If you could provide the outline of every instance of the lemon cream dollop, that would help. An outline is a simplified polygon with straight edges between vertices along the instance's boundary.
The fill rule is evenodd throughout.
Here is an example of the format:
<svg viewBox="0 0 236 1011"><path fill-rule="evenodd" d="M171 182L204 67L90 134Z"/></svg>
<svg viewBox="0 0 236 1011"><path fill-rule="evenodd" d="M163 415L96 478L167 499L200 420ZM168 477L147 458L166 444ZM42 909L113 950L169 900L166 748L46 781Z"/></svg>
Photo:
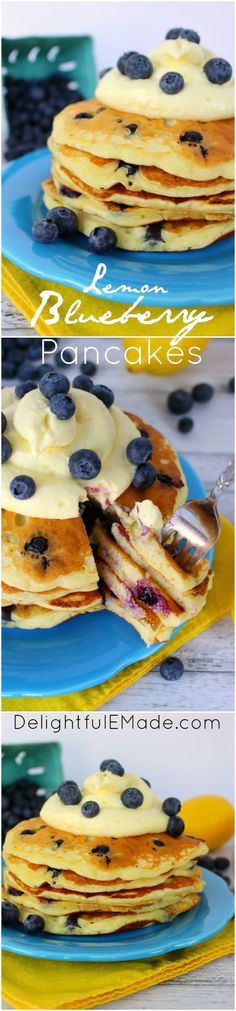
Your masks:
<svg viewBox="0 0 236 1011"><path fill-rule="evenodd" d="M108 770L93 774L86 779L81 790L81 802L72 805L63 803L58 793L53 794L44 804L41 810L40 815L43 821L52 828L78 835L88 835L118 838L140 835L154 832L159 833L167 831L168 817L162 809L162 801L141 778L126 772L122 776L114 774ZM130 788L139 791L142 796L142 803L136 808L125 806L122 800L122 794ZM83 814L83 806L90 802L97 804L99 809L95 816L90 817Z"/></svg>
<svg viewBox="0 0 236 1011"><path fill-rule="evenodd" d="M66 420L59 420L50 408L50 402L37 388L25 394L22 399L18 399L13 388L4 388L3 393L3 410L7 420L6 435L12 450L11 455L2 468L2 504L4 509L40 518L66 519L78 516L79 504L86 500L88 489L104 508L122 494L130 486L136 468L127 458L126 451L128 443L141 435L133 421L114 403L109 410L100 399L90 393L71 387L69 393L75 405L75 413ZM73 477L69 468L70 457L79 450L94 450L102 464L96 478L85 481ZM21 475L26 475L34 480L35 490L31 497L22 499L14 497L10 489L11 481Z"/></svg>
<svg viewBox="0 0 236 1011"><path fill-rule="evenodd" d="M197 43L178 38L174 40L167 40L149 54L153 69L152 75L147 79L132 79L121 73L117 67L109 71L100 79L96 91L96 98L105 105L125 113L130 112L150 118L164 118L181 120L208 121L231 118L234 114L234 82L232 77L223 84L212 84L208 79L203 69L208 60L213 58L214 54ZM161 77L167 72L176 72L182 75L184 83L183 89L176 94L166 94L159 85Z"/></svg>

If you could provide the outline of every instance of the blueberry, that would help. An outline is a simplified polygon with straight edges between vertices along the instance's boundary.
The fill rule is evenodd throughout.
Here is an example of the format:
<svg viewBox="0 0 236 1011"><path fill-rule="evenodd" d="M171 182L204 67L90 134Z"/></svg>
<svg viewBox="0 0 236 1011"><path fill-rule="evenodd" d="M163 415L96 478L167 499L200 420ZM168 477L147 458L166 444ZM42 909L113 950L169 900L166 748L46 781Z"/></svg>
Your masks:
<svg viewBox="0 0 236 1011"><path fill-rule="evenodd" d="M2 620L5 621L11 621L11 616L13 608L14 610L14 605L10 605L2 607Z"/></svg>
<svg viewBox="0 0 236 1011"><path fill-rule="evenodd" d="M46 221L50 222L57 227L59 234L60 238L64 238L68 235L74 234L78 229L77 217L76 213L71 210L67 208L62 206L63 207L56 207L47 213L46 217Z"/></svg>
<svg viewBox="0 0 236 1011"><path fill-rule="evenodd" d="M2 411L1 413L2 430L2 434L4 433L7 427L7 419L4 413Z"/></svg>
<svg viewBox="0 0 236 1011"><path fill-rule="evenodd" d="M16 364L12 360L4 359L3 361L2 370L3 378L6 379L10 379L14 378L16 370Z"/></svg>
<svg viewBox="0 0 236 1011"><path fill-rule="evenodd" d="M162 661L160 665L160 673L163 678L168 681L177 680L181 678L184 672L184 666L182 662L178 657L170 656Z"/></svg>
<svg viewBox="0 0 236 1011"><path fill-rule="evenodd" d="M183 89L184 85L184 80L181 74L174 72L168 71L160 77L159 86L163 92L170 95L179 93Z"/></svg>
<svg viewBox="0 0 236 1011"><path fill-rule="evenodd" d="M36 934L42 932L44 929L44 918L36 914L29 914L24 921L23 925L25 931L29 934Z"/></svg>
<svg viewBox="0 0 236 1011"><path fill-rule="evenodd" d="M130 787L130 788L125 789L121 795L121 801L124 806L131 809L135 809L139 807L143 804L144 798L142 793L139 789Z"/></svg>
<svg viewBox="0 0 236 1011"><path fill-rule="evenodd" d="M80 120L81 119L89 119L94 118L94 114L86 112L82 112L78 114L73 118Z"/></svg>
<svg viewBox="0 0 236 1011"><path fill-rule="evenodd" d="M81 364L80 368L80 372L85 376L91 377L92 376L96 373L97 369L97 364L91 361L85 361L87 362Z"/></svg>
<svg viewBox="0 0 236 1011"><path fill-rule="evenodd" d="M153 67L151 62L149 58L142 54L134 52L133 54L128 55L124 61L124 69L123 73L131 79L146 79L150 78L153 72Z"/></svg>
<svg viewBox="0 0 236 1011"><path fill-rule="evenodd" d="M140 488L145 489L151 486L154 482L156 478L156 471L154 467L149 463L145 463L140 465L137 467L133 478L132 483L135 488Z"/></svg>
<svg viewBox="0 0 236 1011"><path fill-rule="evenodd" d="M23 836L30 835L34 835L35 833L35 831L34 830L26 829L27 830L23 830L20 834Z"/></svg>
<svg viewBox="0 0 236 1011"><path fill-rule="evenodd" d="M75 411L75 405L72 399L68 396L62 393L58 393L53 395L50 400L50 409L53 414L55 414L58 419L63 420L68 420L74 415Z"/></svg>
<svg viewBox="0 0 236 1011"><path fill-rule="evenodd" d="M145 241L152 243L155 243L159 241L163 241L161 237L161 233L163 224L163 222L155 222L148 225L147 226L145 232Z"/></svg>
<svg viewBox="0 0 236 1011"><path fill-rule="evenodd" d="M178 428L180 432L184 434L189 433L192 429L194 425L193 419L188 416L184 416L186 417L181 418L178 423Z"/></svg>
<svg viewBox="0 0 236 1011"><path fill-rule="evenodd" d="M149 586L141 586L137 591L135 595L137 598L139 600L150 607L154 607L158 600L158 594Z"/></svg>
<svg viewBox="0 0 236 1011"><path fill-rule="evenodd" d="M105 406L109 409L112 405L114 401L114 395L112 390L108 387L104 385L94 385L92 391L94 396L95 396L104 403Z"/></svg>
<svg viewBox="0 0 236 1011"><path fill-rule="evenodd" d="M124 167L126 170L126 176L128 177L134 175L138 170L138 165L136 164L131 163L127 163L124 161L120 160L118 164L117 169Z"/></svg>
<svg viewBox="0 0 236 1011"><path fill-rule="evenodd" d="M8 439L3 435L2 440L2 464L3 464L8 461L12 454L12 447Z"/></svg>
<svg viewBox="0 0 236 1011"><path fill-rule="evenodd" d="M23 361L17 370L17 378L21 379L22 380L31 380L34 374L34 369L33 365L28 362L24 361Z"/></svg>
<svg viewBox="0 0 236 1011"><path fill-rule="evenodd" d="M124 774L124 769L120 763L118 761L114 760L105 760L100 764L100 769L102 772L107 771L111 772L113 774L122 777Z"/></svg>
<svg viewBox="0 0 236 1011"><path fill-rule="evenodd" d="M9 887L8 886L7 891L8 894L13 896L15 897L19 896L18 897L23 895L23 892L18 890L13 887Z"/></svg>
<svg viewBox="0 0 236 1011"><path fill-rule="evenodd" d="M31 380L27 380L24 382L20 383L16 385L15 389L15 393L18 398L18 399L22 399L27 393L37 388L37 383Z"/></svg>
<svg viewBox="0 0 236 1011"><path fill-rule="evenodd" d="M24 349L24 350L29 348L31 344L31 339L33 338L18 338L18 344L20 347L20 348Z"/></svg>
<svg viewBox="0 0 236 1011"><path fill-rule="evenodd" d="M173 816L169 818L169 820L167 828L167 834L175 838L181 835L184 831L185 826L184 823L183 819L177 816Z"/></svg>
<svg viewBox="0 0 236 1011"><path fill-rule="evenodd" d="M88 238L88 242L91 249L96 253L106 252L112 249L116 246L117 242L117 237L115 232L113 229L103 226L98 226L93 229L90 234Z"/></svg>
<svg viewBox="0 0 236 1011"><path fill-rule="evenodd" d="M125 52L118 60L117 63L117 67L122 74L125 75L125 63L127 59L131 56L135 55L135 51L127 51L129 52Z"/></svg>
<svg viewBox="0 0 236 1011"><path fill-rule="evenodd" d="M221 58L210 58L203 67L203 70L207 77L210 83L215 84L221 85L227 82L231 78L232 74L232 68L229 62Z"/></svg>
<svg viewBox="0 0 236 1011"><path fill-rule="evenodd" d="M45 537L41 536L34 536L30 542L26 542L24 546L24 550L31 553L35 555L40 555L44 554L48 547L48 541Z"/></svg>
<svg viewBox="0 0 236 1011"><path fill-rule="evenodd" d="M34 338L28 350L28 355L31 361L32 360L37 360L42 357L41 356L42 348L42 344L41 339Z"/></svg>
<svg viewBox="0 0 236 1011"><path fill-rule="evenodd" d="M13 478L10 484L10 491L14 498L22 500L27 499L33 496L36 490L36 485L34 481L30 476L24 475L18 475L17 477Z"/></svg>
<svg viewBox="0 0 236 1011"><path fill-rule="evenodd" d="M99 72L99 78L102 79L112 68L113 67L109 67L104 69Z"/></svg>
<svg viewBox="0 0 236 1011"><path fill-rule="evenodd" d="M32 228L32 235L35 240L42 243L51 243L55 241L59 236L59 229L54 221L49 221L45 218L46 219L41 219L35 222Z"/></svg>
<svg viewBox="0 0 236 1011"><path fill-rule="evenodd" d="M192 395L193 399L199 403L203 403L209 401L212 397L214 393L214 389L210 384L204 383L200 383L195 385L192 391Z"/></svg>
<svg viewBox="0 0 236 1011"><path fill-rule="evenodd" d="M200 37L198 33L193 30L189 29L179 28L173 28L168 31L165 37L167 39L173 39L182 38L194 43L199 44L200 42Z"/></svg>
<svg viewBox="0 0 236 1011"><path fill-rule="evenodd" d="M93 384L91 379L90 379L86 376L79 374L74 379L72 384L74 388L80 389L87 392L92 392L93 388Z"/></svg>
<svg viewBox="0 0 236 1011"><path fill-rule="evenodd" d="M95 451L85 449L77 451L70 456L69 463L69 469L72 476L85 481L91 480L97 476L101 469L101 460Z"/></svg>
<svg viewBox="0 0 236 1011"><path fill-rule="evenodd" d="M66 394L68 392L70 385L68 378L64 375L58 375L58 373L54 371L50 372L48 371L42 378L39 383L39 387L40 391L46 398L50 399L53 395L57 394L62 393Z"/></svg>
<svg viewBox="0 0 236 1011"><path fill-rule="evenodd" d="M141 436L133 439L128 445L126 450L126 454L129 461L133 464L137 465L142 463L146 463L152 455L152 445L151 441L147 438Z"/></svg>
<svg viewBox="0 0 236 1011"><path fill-rule="evenodd" d="M191 410L192 406L192 398L190 394L186 391L182 389L177 389L170 394L168 398L167 404L169 409L171 413L178 415L182 414L187 413Z"/></svg>
<svg viewBox="0 0 236 1011"><path fill-rule="evenodd" d="M235 392L235 378L233 377L229 380L227 390L228 388L228 392L233 393Z"/></svg>
<svg viewBox="0 0 236 1011"><path fill-rule="evenodd" d="M231 880L229 876L222 875L222 880L224 880L226 884L230 887L231 885Z"/></svg>
<svg viewBox="0 0 236 1011"><path fill-rule="evenodd" d="M205 855L207 856L200 857L197 862L198 862L199 866L212 871L214 870L215 862L213 858L209 855Z"/></svg>
<svg viewBox="0 0 236 1011"><path fill-rule="evenodd" d="M201 142L203 139L203 137L201 133L197 131L190 130L181 135L179 139L181 143L197 144Z"/></svg>
<svg viewBox="0 0 236 1011"><path fill-rule="evenodd" d="M170 797L165 800L162 805L162 808L165 814L169 816L175 816L180 811L181 807L181 802L176 798Z"/></svg>
<svg viewBox="0 0 236 1011"><path fill-rule="evenodd" d="M214 861L215 868L220 871L224 871L227 870L230 865L230 860L225 857L216 857Z"/></svg>
<svg viewBox="0 0 236 1011"><path fill-rule="evenodd" d="M92 818L98 815L100 810L100 808L97 802L91 801L87 801L82 805L81 809L81 813L87 818Z"/></svg>
<svg viewBox="0 0 236 1011"><path fill-rule="evenodd" d="M143 777L141 777L142 779L149 788L151 789L151 785L150 781Z"/></svg>
<svg viewBox="0 0 236 1011"><path fill-rule="evenodd" d="M73 781L66 781L60 785L57 791L59 797L63 804L68 805L76 805L80 803L82 796L77 784Z"/></svg>
<svg viewBox="0 0 236 1011"><path fill-rule="evenodd" d="M15 925L19 918L19 911L16 905L12 903L7 901L2 901L2 924L5 926L10 926Z"/></svg>
<svg viewBox="0 0 236 1011"><path fill-rule="evenodd" d="M93 848L91 852L97 855L106 855L109 851L109 846L105 845L99 845L94 848Z"/></svg>
<svg viewBox="0 0 236 1011"><path fill-rule="evenodd" d="M63 361L61 357L61 352L60 350L56 352L55 357L55 363L57 367L58 368L62 369L63 368L72 362L74 358L74 352L68 348L64 349L63 353L65 356L65 349L67 355L66 359L63 363Z"/></svg>
<svg viewBox="0 0 236 1011"><path fill-rule="evenodd" d="M79 926L78 913L71 913L67 915L66 920L67 927L72 928Z"/></svg>
<svg viewBox="0 0 236 1011"><path fill-rule="evenodd" d="M60 188L60 194L63 195L70 197L68 198L78 199L81 195L81 191L71 189L71 188L65 185L61 185ZM77 218L76 220L76 228L72 230L77 231Z"/></svg>

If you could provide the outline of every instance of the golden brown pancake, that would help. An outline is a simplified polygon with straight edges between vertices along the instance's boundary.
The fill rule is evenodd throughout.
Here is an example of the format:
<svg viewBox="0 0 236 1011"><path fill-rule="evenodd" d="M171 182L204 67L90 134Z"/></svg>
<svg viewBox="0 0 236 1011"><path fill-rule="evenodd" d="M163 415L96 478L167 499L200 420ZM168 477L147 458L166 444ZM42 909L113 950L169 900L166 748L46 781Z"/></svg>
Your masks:
<svg viewBox="0 0 236 1011"><path fill-rule="evenodd" d="M83 522L80 517L69 520L38 519L3 510L2 527L3 544L2 567L2 574L4 582L8 585L24 590L42 591L54 589L58 587L74 591L92 590L97 587L97 573L90 545ZM32 539L36 537L43 537L47 545L41 554L30 547Z"/></svg>

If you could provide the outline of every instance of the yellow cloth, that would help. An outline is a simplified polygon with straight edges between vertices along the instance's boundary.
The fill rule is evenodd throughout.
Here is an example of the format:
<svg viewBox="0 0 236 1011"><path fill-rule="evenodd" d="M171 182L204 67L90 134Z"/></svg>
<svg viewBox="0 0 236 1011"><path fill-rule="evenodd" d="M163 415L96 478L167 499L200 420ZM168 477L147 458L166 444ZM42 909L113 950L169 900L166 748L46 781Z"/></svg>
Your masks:
<svg viewBox="0 0 236 1011"><path fill-rule="evenodd" d="M156 662L160 663L163 658L177 652L180 647L229 613L233 619L234 602L233 597L233 587L234 581L233 572L234 536L233 527L225 518L221 516L221 536L216 547L214 563L214 576L213 587L209 594L205 608L198 616L190 620L169 643L160 650L157 656L153 655L126 668L111 679L97 686L71 694L62 695L58 697L52 696L45 698L27 698L7 699L3 700L3 709L7 711L83 711L91 711L101 708L104 704L133 683L138 680L154 666Z"/></svg>
<svg viewBox="0 0 236 1011"><path fill-rule="evenodd" d="M103 963L79 963L44 961L40 964L39 960L4 952L2 958L2 980L3 998L14 1008L33 1009L41 1011L45 1009L86 1009L125 997L144 989L184 975L223 956L233 954L234 946L234 930L232 920L222 931L211 939L199 945L174 952L159 957L135 961L109 964Z"/></svg>
<svg viewBox="0 0 236 1011"><path fill-rule="evenodd" d="M113 319L119 319L127 306L122 303L96 298L90 295L85 295L78 290L62 285L38 278L25 272L3 257L2 278L2 286L5 294L30 323L40 303L40 292L46 288L61 294L63 298L63 305L60 309L60 322L50 325L45 322L49 315L48 306L38 320L35 328L40 335L46 337L62 337L85 336L96 337L108 335L114 337L116 333L115 324L109 325L93 323L83 324L66 324L63 319L71 304L77 299L81 299L81 309L86 317L92 314L97 318L107 311L112 311ZM234 314L233 305L226 306L200 307L200 311L205 310L206 314L214 317L209 323L198 324L192 332L194 336L234 336ZM130 319L125 325L117 325L118 333L122 328L129 337L149 336L170 337L170 325L164 320L159 323L146 326L134 319ZM171 324L171 337L176 336L180 329L180 322ZM155 319L160 310L157 302L157 307L151 309L151 318ZM144 311L145 307L142 302L138 311ZM172 307L172 315L180 311Z"/></svg>

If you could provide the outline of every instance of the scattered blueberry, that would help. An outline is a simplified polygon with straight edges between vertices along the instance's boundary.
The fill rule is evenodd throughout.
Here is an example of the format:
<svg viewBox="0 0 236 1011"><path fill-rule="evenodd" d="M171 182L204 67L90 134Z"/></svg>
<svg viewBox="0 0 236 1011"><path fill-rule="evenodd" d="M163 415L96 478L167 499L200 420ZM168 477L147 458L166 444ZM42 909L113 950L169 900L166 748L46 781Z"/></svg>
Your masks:
<svg viewBox="0 0 236 1011"><path fill-rule="evenodd" d="M98 803L93 801L88 801L83 804L81 808L81 812L84 816L88 818L92 818L98 815L100 810Z"/></svg>
<svg viewBox="0 0 236 1011"><path fill-rule="evenodd" d="M178 415L182 414L187 413L191 410L192 406L192 398L190 394L186 391L182 389L178 389L170 393L167 403L169 409L171 413Z"/></svg>
<svg viewBox="0 0 236 1011"><path fill-rule="evenodd" d="M3 464L8 461L12 454L12 447L8 439L3 435L2 440L2 456L1 460L2 464Z"/></svg>
<svg viewBox="0 0 236 1011"><path fill-rule="evenodd" d="M147 79L151 77L153 72L153 67L151 62L149 58L142 54L135 52L127 56L124 62L124 68L123 73L131 79Z"/></svg>
<svg viewBox="0 0 236 1011"><path fill-rule="evenodd" d="M178 428L181 433L185 434L189 433L192 429L194 425L193 419L188 416L184 416L186 417L181 418L178 423Z"/></svg>
<svg viewBox="0 0 236 1011"><path fill-rule="evenodd" d="M70 385L68 378L64 375L58 375L58 373L54 371L50 372L48 371L42 378L39 383L39 388L41 393L48 399L49 399L56 394L62 393L66 394L68 392Z"/></svg>
<svg viewBox="0 0 236 1011"><path fill-rule="evenodd" d="M162 805L162 808L165 814L169 816L173 816L177 815L181 808L181 802L176 798L170 797L165 800Z"/></svg>
<svg viewBox="0 0 236 1011"><path fill-rule="evenodd" d="M60 238L64 238L75 233L78 229L77 216L75 212L63 206L58 206L47 212L46 220L56 226L58 230Z"/></svg>
<svg viewBox="0 0 236 1011"><path fill-rule="evenodd" d="M86 481L91 480L97 476L101 469L101 461L98 455L95 451L85 449L77 451L70 456L69 463L69 469L72 476L78 479Z"/></svg>
<svg viewBox="0 0 236 1011"><path fill-rule="evenodd" d="M91 249L96 253L106 252L110 250L116 246L117 242L117 237L115 232L113 229L103 226L98 226L93 229L90 234L88 238L88 242Z"/></svg>
<svg viewBox="0 0 236 1011"><path fill-rule="evenodd" d="M114 401L114 395L112 390L108 387L104 385L94 385L92 391L94 396L95 396L104 403L104 404L107 408L111 407Z"/></svg>
<svg viewBox="0 0 236 1011"><path fill-rule="evenodd" d="M122 74L125 75L125 63L127 59L131 56L135 55L135 51L127 51L129 52L125 52L118 60L117 63L117 67Z"/></svg>
<svg viewBox="0 0 236 1011"><path fill-rule="evenodd" d="M34 374L34 366L30 363L26 361L22 361L17 370L17 378L21 379L22 380L30 380L33 378Z"/></svg>
<svg viewBox="0 0 236 1011"><path fill-rule="evenodd" d="M212 871L214 870L215 862L213 858L209 855L205 855L205 856L199 858L197 862L198 862L199 866Z"/></svg>
<svg viewBox="0 0 236 1011"><path fill-rule="evenodd" d="M133 478L132 483L135 488L148 488L153 484L156 479L156 471L154 467L149 463L145 463L140 465L137 467Z"/></svg>
<svg viewBox="0 0 236 1011"><path fill-rule="evenodd" d="M29 914L24 921L23 925L25 931L29 934L36 934L42 932L44 929L44 918L36 914Z"/></svg>
<svg viewBox="0 0 236 1011"><path fill-rule="evenodd" d="M87 362L81 364L80 369L80 371L84 377L85 376L91 377L96 373L97 369L97 364L92 361L85 361Z"/></svg>
<svg viewBox="0 0 236 1011"><path fill-rule="evenodd" d="M210 58L203 67L203 71L204 71L210 83L215 84L221 85L227 82L231 78L232 74L232 68L229 62L221 58Z"/></svg>
<svg viewBox="0 0 236 1011"><path fill-rule="evenodd" d="M199 34L195 31L190 29L178 28L173 28L168 31L165 37L167 39L173 39L182 38L194 43L199 44L200 42L200 38Z"/></svg>
<svg viewBox="0 0 236 1011"><path fill-rule="evenodd" d="M80 791L76 782L68 780L61 784L57 791L58 795L60 799L64 805L76 805L80 803L82 795Z"/></svg>
<svg viewBox="0 0 236 1011"><path fill-rule="evenodd" d="M228 392L233 393L235 392L235 377L233 377L229 380L227 390L228 388Z"/></svg>
<svg viewBox="0 0 236 1011"><path fill-rule="evenodd" d="M204 383L200 383L195 385L192 391L192 395L193 399L199 403L203 403L209 401L212 397L214 393L214 389L210 384Z"/></svg>
<svg viewBox="0 0 236 1011"><path fill-rule="evenodd" d="M7 427L7 419L4 413L2 412L1 411L1 416L2 430L2 434L4 433Z"/></svg>
<svg viewBox="0 0 236 1011"><path fill-rule="evenodd" d="M152 444L149 438L143 437L142 436L133 439L128 445L126 451L126 455L129 461L133 464L137 465L142 463L146 463L152 455Z"/></svg>
<svg viewBox="0 0 236 1011"><path fill-rule="evenodd" d="M24 475L20 475L14 478L13 478L10 484L10 491L14 498L21 500L27 499L33 496L36 490L36 485L34 481L30 476Z"/></svg>
<svg viewBox="0 0 236 1011"><path fill-rule="evenodd" d="M10 902L4 900L2 903L2 924L5 926L13 926L19 919L19 911L16 905Z"/></svg>
<svg viewBox="0 0 236 1011"><path fill-rule="evenodd" d="M75 411L75 405L72 399L68 396L62 393L57 393L52 396L50 400L50 409L52 413L56 415L59 420L68 420L74 415Z"/></svg>
<svg viewBox="0 0 236 1011"><path fill-rule="evenodd" d="M185 827L183 819L177 816L173 816L169 818L169 820L167 828L167 834L175 838L182 834L184 830Z"/></svg>
<svg viewBox="0 0 236 1011"><path fill-rule="evenodd" d="M122 777L124 775L124 771L125 771L121 764L118 761L114 760L105 760L100 764L100 768L101 772L108 771L115 775Z"/></svg>
<svg viewBox="0 0 236 1011"><path fill-rule="evenodd" d="M131 787L126 789L125 789L121 795L121 801L125 807L135 809L139 807L143 804L144 798L142 792L136 788Z"/></svg>
<svg viewBox="0 0 236 1011"><path fill-rule="evenodd" d="M160 674L165 680L170 681L177 680L181 678L184 672L184 666L182 662L178 657L170 656L162 661L160 665Z"/></svg>
<svg viewBox="0 0 236 1011"><path fill-rule="evenodd" d="M37 388L37 383L32 380L27 380L24 382L20 383L16 385L15 389L15 393L18 398L18 399L22 399L27 393Z"/></svg>
<svg viewBox="0 0 236 1011"><path fill-rule="evenodd" d="M88 392L92 392L93 388L93 383L91 379L90 379L86 376L79 374L74 379L72 384L74 388L84 390L82 391Z"/></svg>
<svg viewBox="0 0 236 1011"><path fill-rule="evenodd" d="M32 235L35 240L42 243L51 243L55 241L59 236L59 231L57 226L55 222L49 221L45 218L36 221L32 228Z"/></svg>
<svg viewBox="0 0 236 1011"><path fill-rule="evenodd" d="M38 555L44 554L48 547L48 541L45 537L41 536L34 536L30 542L26 542L24 546L24 550L33 554Z"/></svg>
<svg viewBox="0 0 236 1011"><path fill-rule="evenodd" d="M184 80L181 74L174 72L169 71L162 75L159 82L159 86L163 92L170 95L179 93L183 89L184 85Z"/></svg>
<svg viewBox="0 0 236 1011"><path fill-rule="evenodd" d="M224 871L228 869L230 865L230 862L228 858L219 856L214 859L214 864L216 869L220 871Z"/></svg>

